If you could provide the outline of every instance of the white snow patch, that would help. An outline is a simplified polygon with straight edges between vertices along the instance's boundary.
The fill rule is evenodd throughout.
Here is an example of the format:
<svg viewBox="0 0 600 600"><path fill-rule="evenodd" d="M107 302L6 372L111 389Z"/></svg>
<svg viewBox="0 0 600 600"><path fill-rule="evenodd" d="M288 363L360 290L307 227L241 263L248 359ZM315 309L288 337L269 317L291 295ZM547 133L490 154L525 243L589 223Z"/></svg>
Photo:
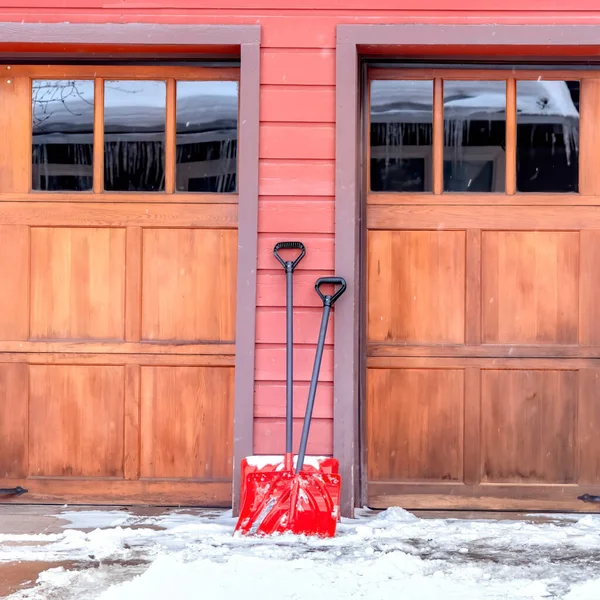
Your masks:
<svg viewBox="0 0 600 600"><path fill-rule="evenodd" d="M580 584L575 584L565 597L565 600L598 600L600 597L600 579L593 579Z"/></svg>
<svg viewBox="0 0 600 600"><path fill-rule="evenodd" d="M114 586L99 596L98 600L122 600L132 598L155 600L172 597L184 600L201 597L216 598L259 598L263 600L279 600L283 598L304 598L313 600L382 599L396 600L400 597L423 600L442 598L446 600L463 600L467 598L480 598L480 573L466 573L461 569L454 570L452 578L448 572L431 578L424 560L400 552L394 552L379 557L371 562L357 562L350 570L346 562L319 562L305 558L289 561L235 555L219 565L203 558L186 564L176 557L160 556L144 574L130 581ZM488 585L484 597L489 600L499 600L507 597L541 599L547 595L546 586L540 582L531 582L515 579Z"/></svg>

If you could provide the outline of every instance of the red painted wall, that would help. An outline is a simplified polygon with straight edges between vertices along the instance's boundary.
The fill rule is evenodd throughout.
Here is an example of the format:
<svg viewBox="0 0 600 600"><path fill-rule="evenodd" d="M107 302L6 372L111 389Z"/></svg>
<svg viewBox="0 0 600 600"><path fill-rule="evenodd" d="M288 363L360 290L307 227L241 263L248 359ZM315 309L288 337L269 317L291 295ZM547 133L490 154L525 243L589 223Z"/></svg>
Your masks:
<svg viewBox="0 0 600 600"><path fill-rule="evenodd" d="M303 0L221 0L210 3L193 0L67 0L0 0L0 20L39 22L125 22L262 24L261 80L260 193L255 396L255 453L281 453L284 447L285 369L285 276L272 254L273 245L279 240L298 239L307 245L307 254L295 274L296 327L295 332L296 445L299 437L321 312L314 286L316 277L333 274L334 260L335 56L336 23L408 23L412 22L483 23L590 23L600 21L599 0L528 0L488 0L485 4L476 0ZM333 380L332 320L323 362L308 453L332 453Z"/></svg>

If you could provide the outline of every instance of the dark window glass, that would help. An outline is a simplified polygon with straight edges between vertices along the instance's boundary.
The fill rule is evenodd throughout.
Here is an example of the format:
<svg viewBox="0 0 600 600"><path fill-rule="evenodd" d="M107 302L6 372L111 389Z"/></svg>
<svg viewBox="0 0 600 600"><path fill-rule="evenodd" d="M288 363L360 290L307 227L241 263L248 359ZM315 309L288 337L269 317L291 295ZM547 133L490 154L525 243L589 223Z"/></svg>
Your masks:
<svg viewBox="0 0 600 600"><path fill-rule="evenodd" d="M371 82L370 103L370 187L372 191L421 192L431 190L431 172L433 104L433 82L412 80L379 80Z"/></svg>
<svg viewBox="0 0 600 600"><path fill-rule="evenodd" d="M234 81L178 81L177 87L176 190L182 192L214 192L229 193L236 192L237 158L238 106L238 83Z"/></svg>
<svg viewBox="0 0 600 600"><path fill-rule="evenodd" d="M151 192L164 191L164 154L166 119L166 81L126 81L105 81L104 104L104 189L108 191L130 191Z"/></svg>
<svg viewBox="0 0 600 600"><path fill-rule="evenodd" d="M32 190L55 191L88 191L92 189L93 181L93 134L94 112L94 82L78 80L32 80Z"/></svg>
<svg viewBox="0 0 600 600"><path fill-rule="evenodd" d="M444 81L444 165L443 169L444 191L451 192L503 192L505 188L506 86L505 81Z"/></svg>
<svg viewBox="0 0 600 600"><path fill-rule="evenodd" d="M517 81L517 190L521 192L578 192L579 143L579 101L580 85L579 81L535 81Z"/></svg>

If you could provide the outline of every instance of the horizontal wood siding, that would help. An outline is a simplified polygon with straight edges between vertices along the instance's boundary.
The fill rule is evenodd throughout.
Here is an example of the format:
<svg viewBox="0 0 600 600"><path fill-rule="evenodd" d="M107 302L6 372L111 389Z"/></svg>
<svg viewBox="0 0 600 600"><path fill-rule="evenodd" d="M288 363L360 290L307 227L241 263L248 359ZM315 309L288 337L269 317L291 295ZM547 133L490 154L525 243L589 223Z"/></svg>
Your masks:
<svg viewBox="0 0 600 600"><path fill-rule="evenodd" d="M171 0L166 10L163 0L51 0L52 8L47 0L0 0L0 19L5 21L60 22L155 22L162 23L261 24L260 184L255 386L255 453L280 453L284 450L285 382L285 274L271 252L276 241L301 240L308 250L294 277L295 323L295 445L298 441L321 315L321 303L313 287L316 278L334 274L335 96L335 58L336 24L341 23L589 23L600 22L597 0L579 0L569 3L558 0L490 0L481 13L481 4L472 0L409 0L401 6L391 0L294 0L283 9L277 0L224 0L199 10L197 0ZM333 317L330 321L308 452L329 455L333 450ZM160 222L163 215L138 215L133 205L114 214L115 226L139 225L153 218ZM191 205L174 210L195 212L202 223L203 207ZM76 204L64 208L79 223ZM234 227L237 213L232 206L231 214L223 215ZM379 213L373 208L368 218L376 221ZM433 219L424 209L424 221ZM34 217L41 222L45 214Z"/></svg>

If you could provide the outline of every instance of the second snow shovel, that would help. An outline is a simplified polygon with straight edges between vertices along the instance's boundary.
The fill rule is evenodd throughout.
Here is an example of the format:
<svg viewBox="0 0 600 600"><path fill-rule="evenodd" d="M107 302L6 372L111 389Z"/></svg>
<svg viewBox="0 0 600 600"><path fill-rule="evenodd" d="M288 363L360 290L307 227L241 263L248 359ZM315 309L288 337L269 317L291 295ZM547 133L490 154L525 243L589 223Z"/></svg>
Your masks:
<svg viewBox="0 0 600 600"><path fill-rule="evenodd" d="M341 487L341 476L337 473L328 473L316 470L304 470L304 464L309 432L330 311L335 302L346 289L346 282L340 277L327 277L318 279L315 285L316 290L323 301L323 313L314 363L296 468L266 472L260 471L252 472L247 475L244 495L235 532L264 535L288 532L299 534L334 537L339 516L339 506ZM341 285L340 289L332 295L323 295L319 288L326 284Z"/></svg>

